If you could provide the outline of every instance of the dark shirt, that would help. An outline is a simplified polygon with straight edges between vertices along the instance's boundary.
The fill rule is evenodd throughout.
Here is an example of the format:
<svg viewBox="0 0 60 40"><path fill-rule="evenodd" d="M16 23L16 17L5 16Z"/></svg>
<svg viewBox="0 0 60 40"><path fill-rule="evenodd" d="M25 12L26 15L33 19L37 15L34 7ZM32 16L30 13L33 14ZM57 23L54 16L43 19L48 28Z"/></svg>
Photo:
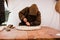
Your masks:
<svg viewBox="0 0 60 40"><path fill-rule="evenodd" d="M29 13L29 7L24 8L22 11L19 12L19 17L21 21L20 25L26 25L24 21L22 20L25 18L27 18L28 22L32 25L29 26L37 26L41 24L41 15L39 11L38 11L36 15L32 13Z"/></svg>

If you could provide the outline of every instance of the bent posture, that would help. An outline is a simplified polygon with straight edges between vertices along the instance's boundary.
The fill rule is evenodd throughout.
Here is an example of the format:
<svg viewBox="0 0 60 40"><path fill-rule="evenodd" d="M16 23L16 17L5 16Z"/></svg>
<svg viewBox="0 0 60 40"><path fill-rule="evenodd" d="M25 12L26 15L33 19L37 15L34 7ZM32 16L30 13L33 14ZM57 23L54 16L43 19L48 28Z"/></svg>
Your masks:
<svg viewBox="0 0 60 40"><path fill-rule="evenodd" d="M23 10L19 12L19 17L21 21L22 22L18 25L22 25L33 26L37 26L41 24L41 14L38 9L36 4L34 4L30 7L27 7L23 9Z"/></svg>

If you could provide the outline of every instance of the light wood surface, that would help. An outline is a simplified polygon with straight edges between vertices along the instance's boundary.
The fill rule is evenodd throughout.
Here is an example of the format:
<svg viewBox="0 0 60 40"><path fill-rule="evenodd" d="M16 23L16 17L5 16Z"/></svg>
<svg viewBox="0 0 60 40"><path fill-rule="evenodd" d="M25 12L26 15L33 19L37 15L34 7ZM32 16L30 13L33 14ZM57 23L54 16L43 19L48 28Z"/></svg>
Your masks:
<svg viewBox="0 0 60 40"><path fill-rule="evenodd" d="M60 36L56 35L56 34L60 33L60 31L56 30L57 29L50 28L46 26L47 27L42 26L40 29L28 31L27 29L27 31L25 30L26 31L21 30L11 29L11 31L8 31L4 30L0 32L0 39L34 39L47 38L60 38Z"/></svg>

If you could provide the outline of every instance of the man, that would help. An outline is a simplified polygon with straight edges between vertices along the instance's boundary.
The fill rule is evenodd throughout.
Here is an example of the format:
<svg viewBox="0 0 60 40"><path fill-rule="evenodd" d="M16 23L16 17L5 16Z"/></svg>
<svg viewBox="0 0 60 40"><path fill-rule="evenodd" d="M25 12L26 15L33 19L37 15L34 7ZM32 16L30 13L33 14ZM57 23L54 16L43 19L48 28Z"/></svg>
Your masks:
<svg viewBox="0 0 60 40"><path fill-rule="evenodd" d="M31 7L27 7L23 9L23 10L19 12L19 17L21 21L22 22L18 25L22 25L33 26L37 26L41 24L41 14L38 9L36 4L32 4L32 6Z"/></svg>

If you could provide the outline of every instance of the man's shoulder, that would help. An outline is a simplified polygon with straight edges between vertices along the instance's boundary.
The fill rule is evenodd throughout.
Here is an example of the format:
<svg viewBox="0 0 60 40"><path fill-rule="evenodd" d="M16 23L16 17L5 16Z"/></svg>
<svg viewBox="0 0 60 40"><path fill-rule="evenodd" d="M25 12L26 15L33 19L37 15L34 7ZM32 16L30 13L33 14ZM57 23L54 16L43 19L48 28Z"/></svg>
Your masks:
<svg viewBox="0 0 60 40"><path fill-rule="evenodd" d="M25 7L24 9L29 9L29 7Z"/></svg>

